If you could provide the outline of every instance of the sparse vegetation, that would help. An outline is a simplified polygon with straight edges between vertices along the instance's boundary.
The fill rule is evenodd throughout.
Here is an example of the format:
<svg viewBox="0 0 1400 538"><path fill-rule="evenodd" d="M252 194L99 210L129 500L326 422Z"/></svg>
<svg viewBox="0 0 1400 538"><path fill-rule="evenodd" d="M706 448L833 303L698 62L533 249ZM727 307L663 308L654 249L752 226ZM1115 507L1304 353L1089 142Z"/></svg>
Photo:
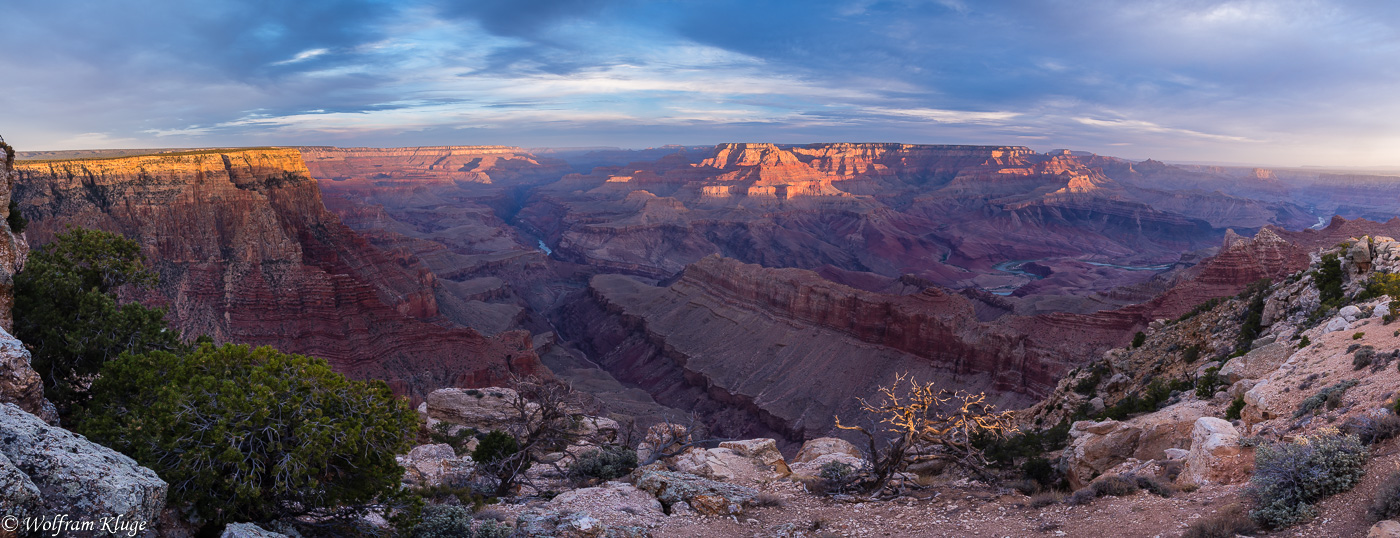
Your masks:
<svg viewBox="0 0 1400 538"><path fill-rule="evenodd" d="M1352 339L1354 340L1358 340L1362 339L1365 335L1365 333L1363 332L1357 332L1352 335Z"/></svg>
<svg viewBox="0 0 1400 538"><path fill-rule="evenodd" d="M1324 406L1330 409L1340 406L1344 393L1353 386L1357 385L1358 381L1353 379L1344 381L1322 389L1316 394L1299 403L1299 408L1295 411L1294 418L1299 418Z"/></svg>
<svg viewBox="0 0 1400 538"><path fill-rule="evenodd" d="M1227 383L1225 379L1218 374L1221 366L1212 366L1205 369L1202 374L1197 380L1196 387L1196 394L1199 399L1209 399L1214 397L1215 393L1225 387Z"/></svg>
<svg viewBox="0 0 1400 538"><path fill-rule="evenodd" d="M1367 515L1374 521L1393 519L1400 515L1400 471L1394 471L1386 480L1376 492Z"/></svg>
<svg viewBox="0 0 1400 538"><path fill-rule="evenodd" d="M600 449L591 450L580 455L569 469L569 476L577 482L582 483L612 480L625 476L637 467L639 457L634 449L620 446L608 446Z"/></svg>
<svg viewBox="0 0 1400 538"><path fill-rule="evenodd" d="M1319 291L1319 298L1322 304L1319 308L1325 310L1339 306L1343 296L1343 281L1344 275L1339 258L1336 254L1327 254L1322 257L1313 282Z"/></svg>
<svg viewBox="0 0 1400 538"><path fill-rule="evenodd" d="M1355 350L1353 357L1353 369L1358 370L1370 366L1375 355L1376 351L1374 347L1369 345L1364 345Z"/></svg>
<svg viewBox="0 0 1400 538"><path fill-rule="evenodd" d="M1236 342L1236 353L1241 355L1249 350L1253 341L1257 336L1262 327L1262 314L1271 281L1266 278L1253 282L1239 294L1239 298L1248 301Z"/></svg>
<svg viewBox="0 0 1400 538"><path fill-rule="evenodd" d="M1200 344L1192 344L1184 349L1182 356L1182 360L1188 364L1196 362L1200 358L1201 348Z"/></svg>
<svg viewBox="0 0 1400 538"><path fill-rule="evenodd" d="M1311 345L1310 338L1305 335L1301 337L1297 346L1300 349L1305 348Z"/></svg>
<svg viewBox="0 0 1400 538"><path fill-rule="evenodd" d="M1313 516L1315 503L1322 498L1351 489L1361 478L1368 455L1367 449L1355 435L1347 435L1325 430L1314 435L1301 438L1294 442L1262 444L1256 448L1256 468L1251 483L1250 493L1257 501L1256 508L1249 513L1261 525L1271 528L1284 528L1301 522Z"/></svg>
<svg viewBox="0 0 1400 538"><path fill-rule="evenodd" d="M1183 322L1192 318L1202 313L1213 309L1223 302L1224 298L1213 298L1197 305L1191 310L1177 318L1177 322Z"/></svg>
<svg viewBox="0 0 1400 538"><path fill-rule="evenodd" d="M1246 507L1240 504L1231 504L1212 515L1198 520L1187 528L1182 538L1233 538L1238 535L1250 535L1258 530L1258 526L1250 516Z"/></svg>
<svg viewBox="0 0 1400 538"><path fill-rule="evenodd" d="M1365 445L1371 445L1394 437L1400 434L1400 417L1391 412L1378 416L1354 416L1348 419L1340 428L1342 432L1356 435Z"/></svg>
<svg viewBox="0 0 1400 538"><path fill-rule="evenodd" d="M1073 389L1076 393L1087 396L1093 394L1101 382L1103 377L1107 372L1107 368L1105 364L1100 363L1095 365L1090 371L1089 375L1077 382Z"/></svg>
<svg viewBox="0 0 1400 538"><path fill-rule="evenodd" d="M509 526L501 525L496 521L484 518L476 522L466 507L455 505L440 505L430 504L423 509L421 518L408 534L410 538L506 538L514 531Z"/></svg>
<svg viewBox="0 0 1400 538"><path fill-rule="evenodd" d="M1146 334L1141 331L1137 331L1134 336L1131 343L1131 347L1135 349L1143 346L1146 340Z"/></svg>
<svg viewBox="0 0 1400 538"><path fill-rule="evenodd" d="M982 435L1002 437L1016 432L1010 411L996 411L985 395L939 389L931 382L920 383L906 375L898 375L892 385L880 389L881 402L872 403L864 399L858 399L862 408L869 416L871 428L845 424L836 416L836 426L841 429L860 432L867 437L873 468L861 478L861 489L868 493L879 492L893 474L903 471L911 463L940 460L967 468L983 476L990 476L986 469L989 462L973 440ZM881 448L877 442L877 432L886 440Z"/></svg>
<svg viewBox="0 0 1400 538"><path fill-rule="evenodd" d="M1244 400L1243 396L1237 396L1226 410L1225 419L1232 421L1241 419L1242 411L1246 404Z"/></svg>
<svg viewBox="0 0 1400 538"><path fill-rule="evenodd" d="M18 205L18 201L11 197L8 205L9 213L7 219L7 223L13 233L18 234L23 233L27 227L28 221L23 215Z"/></svg>

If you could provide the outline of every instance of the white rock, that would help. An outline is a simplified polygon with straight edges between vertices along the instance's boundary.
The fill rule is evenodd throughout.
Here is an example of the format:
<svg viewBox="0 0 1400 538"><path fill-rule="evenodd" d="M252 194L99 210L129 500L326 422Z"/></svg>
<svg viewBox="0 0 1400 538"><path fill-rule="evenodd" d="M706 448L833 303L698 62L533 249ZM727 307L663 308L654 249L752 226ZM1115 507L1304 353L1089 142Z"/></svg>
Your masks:
<svg viewBox="0 0 1400 538"><path fill-rule="evenodd" d="M1342 331L1349 329L1350 325L1347 320L1339 316L1333 318L1328 322L1323 330L1324 334L1333 332Z"/></svg>
<svg viewBox="0 0 1400 538"><path fill-rule="evenodd" d="M1355 322L1361 315L1361 309L1354 305L1348 305L1341 308L1338 315L1343 318L1348 322Z"/></svg>
<svg viewBox="0 0 1400 538"><path fill-rule="evenodd" d="M1252 454L1239 445L1240 434L1230 422L1214 417L1200 417L1196 422L1191 434L1192 442L1180 480L1184 482L1199 485L1230 484L1246 480L1252 470Z"/></svg>
<svg viewBox="0 0 1400 538"><path fill-rule="evenodd" d="M1189 454L1189 450L1176 448L1170 448L1163 451L1168 460L1181 460L1186 458Z"/></svg>

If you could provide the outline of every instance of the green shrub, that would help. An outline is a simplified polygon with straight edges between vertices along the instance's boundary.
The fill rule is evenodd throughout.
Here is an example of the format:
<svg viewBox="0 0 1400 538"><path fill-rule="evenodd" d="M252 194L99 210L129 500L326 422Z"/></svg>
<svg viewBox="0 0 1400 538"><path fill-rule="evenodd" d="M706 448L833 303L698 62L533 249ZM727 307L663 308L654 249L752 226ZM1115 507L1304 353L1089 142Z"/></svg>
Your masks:
<svg viewBox="0 0 1400 538"><path fill-rule="evenodd" d="M1105 370L1101 365L1092 369L1089 375L1077 382L1073 390L1082 395L1092 395L1100 383L1105 372Z"/></svg>
<svg viewBox="0 0 1400 538"><path fill-rule="evenodd" d="M508 433L501 430L493 430L479 438L479 444L472 454L472 459L479 464L489 465L501 461L514 455L519 451L519 445L516 439Z"/></svg>
<svg viewBox="0 0 1400 538"><path fill-rule="evenodd" d="M1320 408L1325 405L1329 408L1334 408L1340 405L1344 393L1353 386L1357 385L1358 381L1353 379L1344 381L1322 389L1316 394L1301 402L1293 417L1299 418Z"/></svg>
<svg viewBox="0 0 1400 538"><path fill-rule="evenodd" d="M206 526L243 521L263 522L304 515L321 516L359 511L398 489L403 471L394 458L409 448L419 420L404 400L395 397L383 381L351 381L330 369L325 360L281 353L267 347L205 345L185 356L164 352L129 354L107 364L91 388L93 399L82 412L75 431L126 454L170 483L169 498L173 505L184 505Z"/></svg>
<svg viewBox="0 0 1400 538"><path fill-rule="evenodd" d="M1199 344L1193 344L1187 347L1186 347L1182 355L1183 361L1189 364L1197 361L1200 356L1201 348Z"/></svg>
<svg viewBox="0 0 1400 538"><path fill-rule="evenodd" d="M445 422L437 422L428 432L429 438L433 443L450 445L456 455L461 456L467 453L470 440L475 436L476 432L473 428L463 427L458 427L454 429L452 424Z"/></svg>
<svg viewBox="0 0 1400 538"><path fill-rule="evenodd" d="M1329 254L1322 257L1314 282L1319 292L1319 297L1324 306L1331 302L1331 306L1337 306L1336 303L1340 302L1343 296L1343 290L1342 285L1344 276L1340 261L1336 254Z"/></svg>
<svg viewBox="0 0 1400 538"><path fill-rule="evenodd" d="M1248 351L1253 341L1258 335L1262 327L1262 313L1267 296L1270 280L1265 278L1250 284L1238 297L1249 300L1236 342L1236 353L1241 354Z"/></svg>
<svg viewBox="0 0 1400 538"><path fill-rule="evenodd" d="M1226 419L1231 421L1240 419L1242 414L1242 410L1245 406L1245 402L1243 396L1237 396L1226 410L1225 417Z"/></svg>
<svg viewBox="0 0 1400 538"><path fill-rule="evenodd" d="M819 470L820 490L832 493L846 491L854 486L859 477L858 470L854 466L847 463L836 461L832 461L823 465Z"/></svg>
<svg viewBox="0 0 1400 538"><path fill-rule="evenodd" d="M1226 385L1226 380L1218 374L1221 366L1214 366L1206 368L1197 381L1196 388L1196 393L1197 397L1204 400L1212 398L1214 394Z"/></svg>
<svg viewBox="0 0 1400 538"><path fill-rule="evenodd" d="M1366 345L1355 350L1353 357L1353 366L1354 370L1359 370L1368 366L1371 364L1376 352L1374 346Z"/></svg>
<svg viewBox="0 0 1400 538"><path fill-rule="evenodd" d="M65 415L88 398L87 382L109 361L128 351L135 353L158 350L184 351L178 333L167 328L163 309L150 309L136 303L119 305L116 292L122 288L143 288L155 285L156 275L146 268L137 243L112 233L80 229L71 229L56 236L53 241L32 252L24 270L15 276L15 336L26 343L32 352L32 365L44 380L46 397Z"/></svg>
<svg viewBox="0 0 1400 538"><path fill-rule="evenodd" d="M1300 338L1297 348L1298 347L1299 349L1308 347L1311 343L1310 338L1305 335Z"/></svg>
<svg viewBox="0 0 1400 538"><path fill-rule="evenodd" d="M1131 345L1133 349L1139 348L1145 343L1146 337L1145 333L1141 331L1137 331L1132 340Z"/></svg>
<svg viewBox="0 0 1400 538"><path fill-rule="evenodd" d="M13 233L18 234L22 233L27 227L28 221L23 215L18 205L17 199L11 198L9 205L9 214L7 218L7 223Z"/></svg>
<svg viewBox="0 0 1400 538"><path fill-rule="evenodd" d="M424 508L422 517L409 533L410 538L508 538L513 531L510 527L498 524L495 520L485 519L475 525L470 511L465 507L453 505L430 504Z"/></svg>
<svg viewBox="0 0 1400 538"><path fill-rule="evenodd" d="M1376 492L1371 506L1368 511L1368 516L1374 521L1393 519L1400 515L1400 471L1391 474Z"/></svg>
<svg viewBox="0 0 1400 538"><path fill-rule="evenodd" d="M1363 338L1365 334L1364 332L1357 332L1352 335L1352 339L1354 340L1358 340Z"/></svg>
<svg viewBox="0 0 1400 538"><path fill-rule="evenodd" d="M635 469L638 463L638 456L635 450L620 446L609 446L601 449L591 450L580 455L569 469L569 477L579 482L611 480L625 476Z"/></svg>
<svg viewBox="0 0 1400 538"><path fill-rule="evenodd" d="M1198 520L1190 526L1184 534L1182 538L1233 538L1239 535L1250 535L1258 530L1258 525L1250 518L1247 508L1239 504L1231 504L1212 515Z"/></svg>
<svg viewBox="0 0 1400 538"><path fill-rule="evenodd" d="M1250 490L1258 505L1250 514L1259 523L1270 528L1282 528L1301 522L1312 516L1315 511L1313 505L1321 498L1351 489L1361 478L1368 455L1367 450L1356 436L1329 432L1324 432L1289 443L1260 444L1256 449L1256 466Z"/></svg>
<svg viewBox="0 0 1400 538"><path fill-rule="evenodd" d="M1223 298L1212 298L1196 306L1191 310L1183 314L1177 318L1176 322L1182 322L1202 313L1213 309L1223 302Z"/></svg>

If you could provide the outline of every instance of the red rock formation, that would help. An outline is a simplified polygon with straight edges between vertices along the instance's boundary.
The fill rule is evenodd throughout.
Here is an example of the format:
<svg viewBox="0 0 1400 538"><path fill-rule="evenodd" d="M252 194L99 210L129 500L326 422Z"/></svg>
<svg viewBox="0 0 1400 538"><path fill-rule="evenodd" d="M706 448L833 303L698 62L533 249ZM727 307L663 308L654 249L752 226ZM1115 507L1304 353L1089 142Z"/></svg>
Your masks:
<svg viewBox="0 0 1400 538"><path fill-rule="evenodd" d="M499 384L510 372L535 373L542 371L525 333L512 333L489 339L470 329L439 327L433 275L410 259L390 259L353 232L322 207L320 195L296 149L210 151L104 159L18 163L17 197L39 245L70 224L114 231L136 240L162 280L157 295L143 300L169 305L172 324L190 337L208 333L214 340L274 346L285 351L320 356L347 375L388 379L398 391L419 396L438 387Z"/></svg>

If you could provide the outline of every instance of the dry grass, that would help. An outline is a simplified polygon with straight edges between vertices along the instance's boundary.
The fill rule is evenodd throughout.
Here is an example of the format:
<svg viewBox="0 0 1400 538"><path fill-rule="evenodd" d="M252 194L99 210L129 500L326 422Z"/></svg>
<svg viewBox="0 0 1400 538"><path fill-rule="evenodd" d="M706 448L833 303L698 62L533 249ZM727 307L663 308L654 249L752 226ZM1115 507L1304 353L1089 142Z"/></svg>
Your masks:
<svg viewBox="0 0 1400 538"><path fill-rule="evenodd" d="M1232 504L1222 509L1215 514L1197 521L1189 527L1183 535L1183 538L1232 538L1238 535L1248 535L1257 531L1258 527L1249 516L1246 508L1239 504Z"/></svg>

